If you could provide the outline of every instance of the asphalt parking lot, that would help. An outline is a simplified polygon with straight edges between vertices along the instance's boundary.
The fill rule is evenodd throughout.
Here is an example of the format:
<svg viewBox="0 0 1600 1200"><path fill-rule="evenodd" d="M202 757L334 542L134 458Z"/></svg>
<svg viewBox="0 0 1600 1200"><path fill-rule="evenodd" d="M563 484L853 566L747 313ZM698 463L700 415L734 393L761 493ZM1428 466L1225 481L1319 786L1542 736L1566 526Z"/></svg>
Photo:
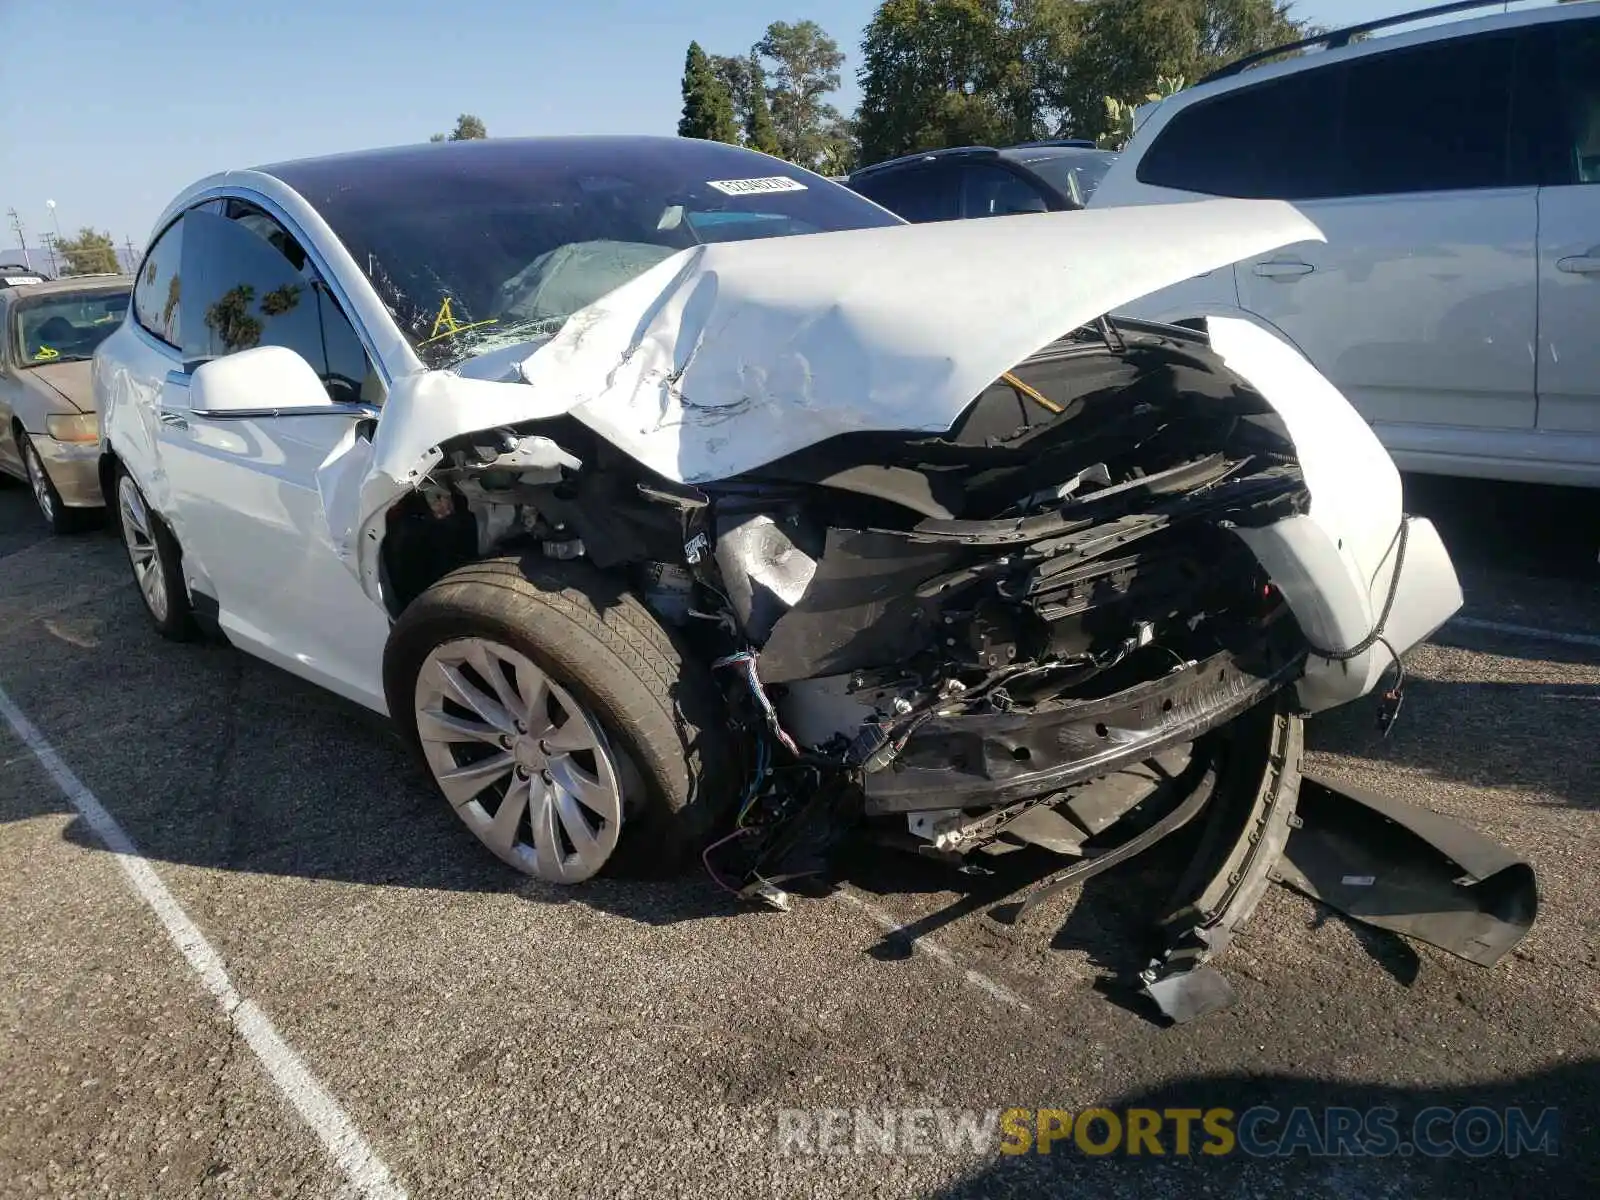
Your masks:
<svg viewBox="0 0 1600 1200"><path fill-rule="evenodd" d="M1468 588L1467 616L1414 655L1407 706L1389 740L1379 739L1365 703L1310 722L1308 740L1316 768L1429 805L1510 844L1540 871L1542 910L1532 934L1493 971L1354 925L1274 888L1221 964L1240 993L1237 1006L1191 1025L1163 1030L1104 986L1146 910L1138 863L1101 879L1038 938L1016 934L987 911L1028 879L1014 870L973 886L922 863L857 856L843 868L845 891L778 914L734 910L703 876L652 884L600 882L570 892L519 881L487 857L427 788L379 719L221 645L169 646L148 628L118 545L106 535L48 539L22 487L0 488L0 689L137 847L157 884L109 850L62 791L62 776L0 720L0 1186L5 1195L820 1196L1202 1195L1407 1196L1591 1195L1600 1167L1600 928L1595 890L1600 859L1600 498L1590 494L1409 479L1409 506L1440 521ZM1559 1107L1559 1155L1364 1159L917 1155L780 1155L777 1110L921 1105L955 1108L1275 1105ZM174 911L196 931L182 946L169 936ZM1568 632L1572 641L1536 639L1516 627Z"/></svg>

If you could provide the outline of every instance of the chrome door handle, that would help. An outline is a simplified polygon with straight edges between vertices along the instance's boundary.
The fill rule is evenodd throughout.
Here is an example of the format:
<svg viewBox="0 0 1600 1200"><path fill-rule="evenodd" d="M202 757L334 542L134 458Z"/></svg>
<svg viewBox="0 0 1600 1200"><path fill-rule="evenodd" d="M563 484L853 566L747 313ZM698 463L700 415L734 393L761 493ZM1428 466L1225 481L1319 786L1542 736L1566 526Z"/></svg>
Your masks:
<svg viewBox="0 0 1600 1200"><path fill-rule="evenodd" d="M1580 274L1587 274L1600 272L1600 257L1587 255L1560 258L1556 263L1557 269L1565 273Z"/></svg>
<svg viewBox="0 0 1600 1200"><path fill-rule="evenodd" d="M185 416L175 410L167 409L157 409L157 419L161 424L175 429L186 430L190 427Z"/></svg>
<svg viewBox="0 0 1600 1200"><path fill-rule="evenodd" d="M1254 264L1253 271L1257 276L1275 279L1288 279L1304 275L1315 271L1313 265L1299 261L1267 261Z"/></svg>

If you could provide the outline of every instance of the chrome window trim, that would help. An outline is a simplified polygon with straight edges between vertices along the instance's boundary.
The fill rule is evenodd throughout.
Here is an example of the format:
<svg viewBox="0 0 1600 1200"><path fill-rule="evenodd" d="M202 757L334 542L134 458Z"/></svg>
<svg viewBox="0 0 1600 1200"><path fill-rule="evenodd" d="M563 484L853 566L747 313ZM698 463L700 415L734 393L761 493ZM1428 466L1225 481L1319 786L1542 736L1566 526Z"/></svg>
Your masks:
<svg viewBox="0 0 1600 1200"><path fill-rule="evenodd" d="M342 402L331 402L326 405L315 405L222 410L208 409L191 409L190 414L197 418L217 421L224 420L251 420L284 417L319 416L346 416L374 420L380 417L380 409L376 406L362 403Z"/></svg>

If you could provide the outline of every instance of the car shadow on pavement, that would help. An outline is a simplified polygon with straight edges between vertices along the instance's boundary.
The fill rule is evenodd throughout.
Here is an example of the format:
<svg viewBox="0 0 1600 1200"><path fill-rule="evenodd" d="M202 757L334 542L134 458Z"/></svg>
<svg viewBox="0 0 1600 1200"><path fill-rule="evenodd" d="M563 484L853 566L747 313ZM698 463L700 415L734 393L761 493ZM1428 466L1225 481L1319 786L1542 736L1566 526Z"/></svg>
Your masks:
<svg viewBox="0 0 1600 1200"><path fill-rule="evenodd" d="M1339 1083L1311 1077L1247 1073L1180 1077L1158 1088L1105 1099L1096 1105L1122 1115L1129 1109L1232 1111L1229 1127L1239 1134L1247 1111L1264 1107L1275 1112L1249 1124L1262 1135L1253 1155L1237 1145L1228 1154L1204 1153L1202 1146L1222 1143L1204 1133L1197 1118L1189 1155L1177 1155L1174 1123L1161 1126L1162 1155L1122 1153L1125 1141L1103 1157L1087 1154L1070 1138L1053 1144L1050 1152L1003 1155L934 1195L933 1200L989 1200L996 1197L1115 1198L1143 1196L1288 1196L1342 1200L1355 1196L1459 1197L1539 1196L1549 1200L1593 1196L1594 1179L1600 1178L1600 1139L1593 1136L1593 1095L1600 1059L1565 1062L1528 1075L1473 1083L1474 1064L1464 1064L1459 1085L1418 1087ZM1390 1109L1396 1143L1414 1148L1385 1155L1317 1155L1312 1152L1331 1141L1324 1115L1330 1107L1354 1110L1364 1121L1373 1110ZM1462 1132L1467 1147L1490 1145L1489 1132L1505 1133L1517 1108L1533 1127L1549 1108L1554 1139L1522 1138L1535 1152L1468 1154L1450 1144L1457 1120L1468 1108L1489 1110ZM1308 1109L1310 1137L1284 1156L1266 1155L1291 1128L1288 1115L1296 1108ZM1096 1120L1090 1144L1105 1143L1107 1126ZM1018 1097L1017 1105L1049 1105L1049 1098Z"/></svg>
<svg viewBox="0 0 1600 1200"><path fill-rule="evenodd" d="M1600 497L1593 489L1573 488L1408 474L1402 477L1406 510L1433 520L1459 569L1471 574L1485 568L1545 579L1565 579L1594 583L1600 582Z"/></svg>
<svg viewBox="0 0 1600 1200"><path fill-rule="evenodd" d="M1427 679L1414 677L1407 683L1401 715L1387 737L1377 730L1374 705L1366 701L1320 715L1307 723L1307 749L1360 758L1376 768L1391 765L1474 787L1539 793L1573 808L1600 810L1600 773L1594 769L1594 735L1600 724L1600 684Z"/></svg>
<svg viewBox="0 0 1600 1200"><path fill-rule="evenodd" d="M92 539L72 546L74 581L9 579L0 624L6 647L0 685L150 860L205 868L379 886L522 895L532 902L562 904L577 901L648 924L666 924L730 912L726 899L699 871L672 880L597 880L577 890L527 880L489 855L447 808L386 719L215 641L172 645L150 630L115 543ZM0 722L0 822L74 810ZM62 835L76 844L103 850L92 828L74 815Z"/></svg>

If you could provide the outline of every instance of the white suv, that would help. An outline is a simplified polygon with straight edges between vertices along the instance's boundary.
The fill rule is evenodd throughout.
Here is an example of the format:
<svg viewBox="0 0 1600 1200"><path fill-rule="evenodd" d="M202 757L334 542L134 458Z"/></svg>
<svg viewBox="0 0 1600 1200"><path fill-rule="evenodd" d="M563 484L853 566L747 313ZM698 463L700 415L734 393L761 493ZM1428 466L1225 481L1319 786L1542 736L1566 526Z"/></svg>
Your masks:
<svg viewBox="0 0 1600 1200"><path fill-rule="evenodd" d="M1327 48L1265 65L1237 64L1156 105L1094 194L1091 208L1181 202L1215 195L1290 200L1322 230L1326 241L1297 243L1185 282L1132 306L1127 315L1175 323L1218 314L1248 317L1294 342L1367 418L1402 470L1600 487L1600 4L1580 3L1494 15L1362 40L1349 38L1403 17L1318 39Z"/></svg>

